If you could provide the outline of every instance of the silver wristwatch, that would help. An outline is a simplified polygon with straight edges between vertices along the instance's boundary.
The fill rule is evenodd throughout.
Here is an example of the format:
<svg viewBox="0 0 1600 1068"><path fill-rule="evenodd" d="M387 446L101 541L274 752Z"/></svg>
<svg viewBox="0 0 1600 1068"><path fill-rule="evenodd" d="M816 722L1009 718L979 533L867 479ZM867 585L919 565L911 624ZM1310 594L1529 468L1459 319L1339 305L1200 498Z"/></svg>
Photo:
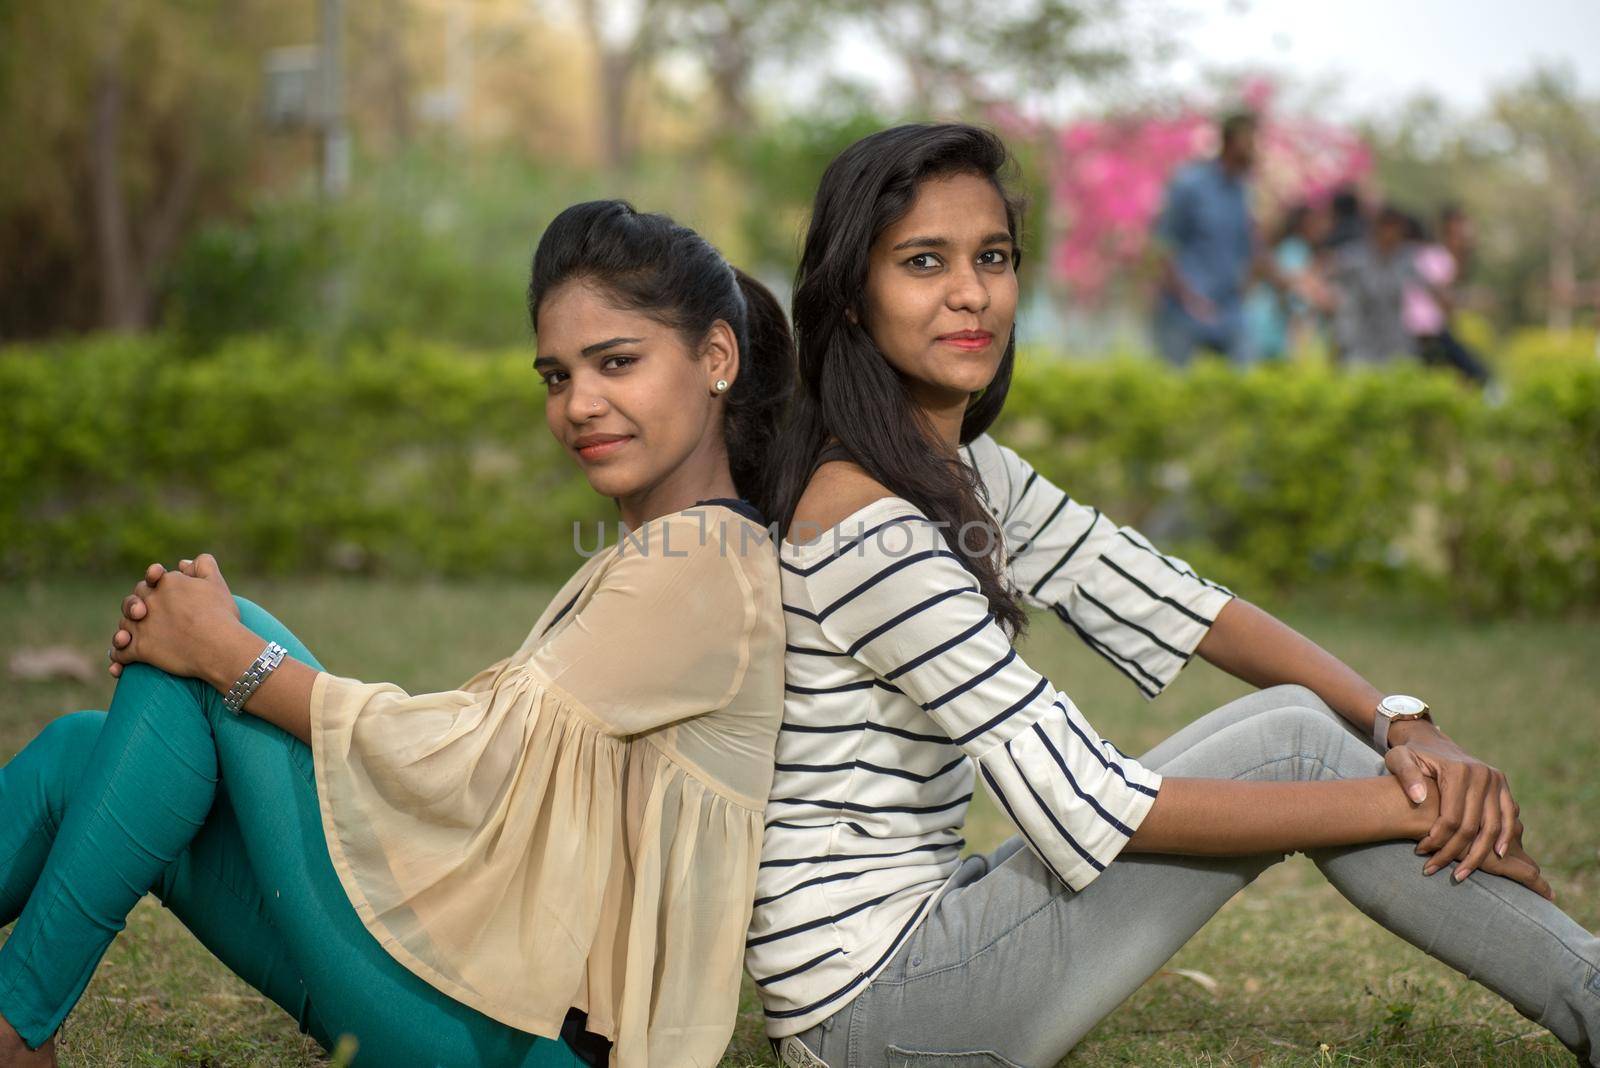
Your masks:
<svg viewBox="0 0 1600 1068"><path fill-rule="evenodd" d="M1428 704L1419 698L1402 694L1392 694L1382 698L1376 707L1373 724L1373 740L1378 753L1385 753L1390 748L1388 738L1391 725L1395 722L1423 719L1433 721Z"/></svg>
<svg viewBox="0 0 1600 1068"><path fill-rule="evenodd" d="M279 666L288 651L278 643L270 641L251 665L232 686L223 698L224 706L235 715L241 714L244 705L266 677Z"/></svg>

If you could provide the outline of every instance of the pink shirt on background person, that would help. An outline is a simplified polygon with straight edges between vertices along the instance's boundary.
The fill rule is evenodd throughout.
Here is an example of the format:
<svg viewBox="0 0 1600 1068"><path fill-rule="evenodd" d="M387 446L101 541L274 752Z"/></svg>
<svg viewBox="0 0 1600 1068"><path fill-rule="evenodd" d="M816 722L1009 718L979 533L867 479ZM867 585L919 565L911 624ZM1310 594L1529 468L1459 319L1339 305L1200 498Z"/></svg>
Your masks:
<svg viewBox="0 0 1600 1068"><path fill-rule="evenodd" d="M1414 272L1421 282L1409 282L1404 286L1402 300L1402 318L1407 333L1414 337L1435 336L1444 332L1448 325L1448 316L1427 287L1439 290L1447 289L1454 281L1457 269L1453 255L1443 245L1430 244L1421 246L1414 252L1412 264Z"/></svg>

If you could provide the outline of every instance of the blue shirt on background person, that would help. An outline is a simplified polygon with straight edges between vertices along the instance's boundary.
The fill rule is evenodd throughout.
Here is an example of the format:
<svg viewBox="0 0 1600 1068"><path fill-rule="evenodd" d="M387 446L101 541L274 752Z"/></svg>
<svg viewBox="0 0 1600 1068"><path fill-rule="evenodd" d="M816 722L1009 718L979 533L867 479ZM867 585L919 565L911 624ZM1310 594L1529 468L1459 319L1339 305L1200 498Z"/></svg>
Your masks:
<svg viewBox="0 0 1600 1068"><path fill-rule="evenodd" d="M1168 184L1164 205L1153 232L1168 252L1167 268L1156 308L1156 341L1163 357L1175 364L1186 365L1195 347L1204 346L1241 361L1246 343L1243 306L1255 245L1254 225L1250 211L1247 177L1254 158L1254 119L1240 114L1223 122L1223 148L1216 158L1193 162L1179 169Z"/></svg>

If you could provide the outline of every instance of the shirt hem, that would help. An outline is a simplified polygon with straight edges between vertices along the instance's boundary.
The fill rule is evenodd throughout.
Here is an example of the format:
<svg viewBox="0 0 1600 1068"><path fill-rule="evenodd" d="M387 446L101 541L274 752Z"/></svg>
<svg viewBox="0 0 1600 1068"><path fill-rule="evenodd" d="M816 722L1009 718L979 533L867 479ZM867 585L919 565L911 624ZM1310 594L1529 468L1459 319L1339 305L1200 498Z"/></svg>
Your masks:
<svg viewBox="0 0 1600 1068"><path fill-rule="evenodd" d="M887 956L877 967L866 973L866 979L838 1002L805 1016L778 1021L766 1020L765 1033L769 1039L779 1039L799 1034L841 1012L870 987L875 980L905 948L911 938L927 921L944 895L952 888L952 883L961 870L961 863L954 869L941 885L930 891L918 904L920 914L915 923L904 932L905 940L895 952Z"/></svg>

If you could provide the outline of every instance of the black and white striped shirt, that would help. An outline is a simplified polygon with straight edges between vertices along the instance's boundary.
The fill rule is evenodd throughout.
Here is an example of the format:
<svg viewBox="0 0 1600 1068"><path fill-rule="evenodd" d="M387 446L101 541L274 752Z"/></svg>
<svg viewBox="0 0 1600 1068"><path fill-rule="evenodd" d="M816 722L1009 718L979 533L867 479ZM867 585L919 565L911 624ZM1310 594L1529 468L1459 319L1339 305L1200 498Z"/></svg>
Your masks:
<svg viewBox="0 0 1600 1068"><path fill-rule="evenodd" d="M933 522L905 500L889 496L862 508L816 541L780 544L786 629L786 697L746 960L762 994L770 1036L796 1034L837 1011L868 984L920 922L959 862L965 813L980 780L1035 852L1065 884L1081 890L1120 852L1153 803L1161 779L1098 736L1068 697L1020 659L967 571ZM1198 576L1184 561L1159 553L1142 535L1069 498L1012 451L982 435L961 453L978 472L1002 538L1007 577L1028 604L1049 609L1151 698L1182 669L1231 592Z"/></svg>

